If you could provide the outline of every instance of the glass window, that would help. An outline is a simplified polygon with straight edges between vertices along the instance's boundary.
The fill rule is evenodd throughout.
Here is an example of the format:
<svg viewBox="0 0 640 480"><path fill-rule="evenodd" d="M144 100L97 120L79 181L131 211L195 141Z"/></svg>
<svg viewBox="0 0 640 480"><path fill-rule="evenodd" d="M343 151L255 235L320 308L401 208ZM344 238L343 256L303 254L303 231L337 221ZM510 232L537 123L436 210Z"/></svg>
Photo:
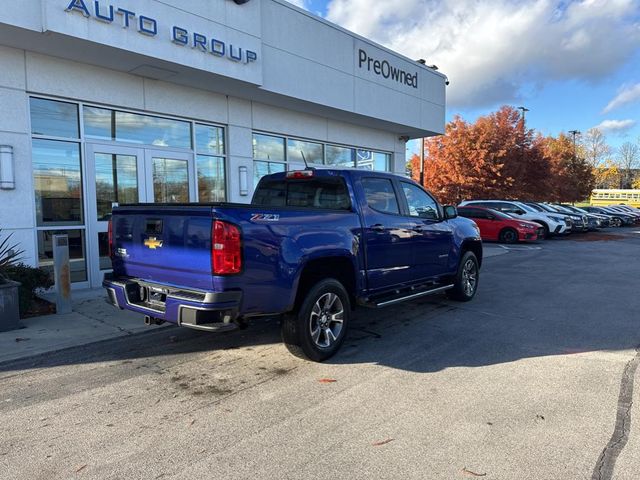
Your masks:
<svg viewBox="0 0 640 480"><path fill-rule="evenodd" d="M357 166L358 168L377 171L389 171L390 163L390 154L366 150L360 149L356 150Z"/></svg>
<svg viewBox="0 0 640 480"><path fill-rule="evenodd" d="M225 202L225 163L224 158L200 155L197 158L198 189L200 202Z"/></svg>
<svg viewBox="0 0 640 480"><path fill-rule="evenodd" d="M405 182L401 182L403 192L407 201L410 216L435 220L439 218L437 202L423 190L416 185Z"/></svg>
<svg viewBox="0 0 640 480"><path fill-rule="evenodd" d="M289 139L287 142L287 158L288 162L293 162L303 164L305 163L304 158L307 164L323 164L323 145L319 143L303 141L301 140L293 140Z"/></svg>
<svg viewBox="0 0 640 480"><path fill-rule="evenodd" d="M256 160L262 160L276 162L285 162L285 142L284 138L261 134L255 134L254 132L252 141L253 147L253 158Z"/></svg>
<svg viewBox="0 0 640 480"><path fill-rule="evenodd" d="M258 161L254 161L254 185L257 185L261 178L268 175L285 171L285 164L281 163L268 162Z"/></svg>
<svg viewBox="0 0 640 480"><path fill-rule="evenodd" d="M384 213L395 214L399 214L400 213L397 199L391 180L382 178L363 178L362 183L368 205L373 209Z"/></svg>
<svg viewBox="0 0 640 480"><path fill-rule="evenodd" d="M183 160L179 160L167 158L160 158L154 157L152 160L152 171L154 198L154 203L185 203L189 202L188 162Z"/></svg>
<svg viewBox="0 0 640 480"><path fill-rule="evenodd" d="M192 149L191 132L191 126L190 122L169 119L144 115L115 111L116 140L118 141L166 147L170 147Z"/></svg>
<svg viewBox="0 0 640 480"><path fill-rule="evenodd" d="M224 129L220 127L210 126L197 124L195 127L196 135L196 151L201 154L224 155Z"/></svg>
<svg viewBox="0 0 640 480"><path fill-rule="evenodd" d="M468 208L461 208L457 210L459 215L464 217L478 219L489 219L490 217L489 212L484 210Z"/></svg>
<svg viewBox="0 0 640 480"><path fill-rule="evenodd" d="M350 202L346 185L343 179L331 178L319 178L295 181L282 179L262 182L256 192L252 204L263 206L283 206L324 209L345 210L350 208Z"/></svg>
<svg viewBox="0 0 640 480"><path fill-rule="evenodd" d="M47 225L71 225L83 223L81 169L79 143L33 139L33 164L37 222L38 226Z"/></svg>
<svg viewBox="0 0 640 480"><path fill-rule="evenodd" d="M71 282L82 282L87 281L86 254L85 253L85 234L84 230L77 229L75 230L46 230L37 232L38 240L38 266L48 271L53 278L53 235L67 235L69 242L69 250L71 277Z"/></svg>
<svg viewBox="0 0 640 480"><path fill-rule="evenodd" d="M328 165L344 167L355 167L355 150L350 148L336 146L330 145L326 145L326 164Z"/></svg>
<svg viewBox="0 0 640 480"><path fill-rule="evenodd" d="M111 110L102 108L86 106L83 109L84 134L86 138L105 140L113 140L115 137L115 112Z"/></svg>
<svg viewBox="0 0 640 480"><path fill-rule="evenodd" d="M37 98L30 98L30 106L32 134L71 138L78 139L79 135L78 106L75 104Z"/></svg>
<svg viewBox="0 0 640 480"><path fill-rule="evenodd" d="M112 210L112 203L138 203L137 160L135 156L95 153L96 183L97 213L99 221L109 220Z"/></svg>

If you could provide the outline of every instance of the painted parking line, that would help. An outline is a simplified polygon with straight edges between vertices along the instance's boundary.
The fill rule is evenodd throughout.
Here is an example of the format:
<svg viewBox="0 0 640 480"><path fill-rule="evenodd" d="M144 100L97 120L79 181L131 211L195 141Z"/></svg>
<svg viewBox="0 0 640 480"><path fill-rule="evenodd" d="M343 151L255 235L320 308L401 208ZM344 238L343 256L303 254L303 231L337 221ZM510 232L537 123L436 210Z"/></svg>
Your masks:
<svg viewBox="0 0 640 480"><path fill-rule="evenodd" d="M521 251L529 251L542 250L542 247L538 246L510 246L500 245L498 246L506 250Z"/></svg>

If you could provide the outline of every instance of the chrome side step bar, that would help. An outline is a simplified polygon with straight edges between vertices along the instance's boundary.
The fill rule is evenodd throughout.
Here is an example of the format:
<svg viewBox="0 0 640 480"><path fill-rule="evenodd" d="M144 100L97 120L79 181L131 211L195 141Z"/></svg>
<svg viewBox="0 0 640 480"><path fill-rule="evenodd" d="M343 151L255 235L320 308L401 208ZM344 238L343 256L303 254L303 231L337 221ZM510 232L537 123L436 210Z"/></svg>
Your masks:
<svg viewBox="0 0 640 480"><path fill-rule="evenodd" d="M425 296L431 295L443 292L451 289L455 286L452 284L425 291L394 299L382 302L375 304L375 307L380 308L411 300Z"/></svg>

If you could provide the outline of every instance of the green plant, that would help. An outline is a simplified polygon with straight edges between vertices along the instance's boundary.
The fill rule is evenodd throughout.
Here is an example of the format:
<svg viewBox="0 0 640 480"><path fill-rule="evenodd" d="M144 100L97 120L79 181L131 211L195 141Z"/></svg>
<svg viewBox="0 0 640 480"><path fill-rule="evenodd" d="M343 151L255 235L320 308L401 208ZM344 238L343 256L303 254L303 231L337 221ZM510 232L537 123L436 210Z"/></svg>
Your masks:
<svg viewBox="0 0 640 480"><path fill-rule="evenodd" d="M45 289L50 288L53 284L51 277L47 271L20 263L8 267L6 273L8 278L21 284L19 288L19 305L21 317L25 315L31 307L35 298L35 293L37 289L41 288Z"/></svg>
<svg viewBox="0 0 640 480"><path fill-rule="evenodd" d="M9 234L4 240L0 241L0 283L4 283L7 281L8 277L7 273L10 268L18 264L24 251L19 249L17 244L10 244L9 242L13 234ZM0 239L2 235L2 231L0 228Z"/></svg>

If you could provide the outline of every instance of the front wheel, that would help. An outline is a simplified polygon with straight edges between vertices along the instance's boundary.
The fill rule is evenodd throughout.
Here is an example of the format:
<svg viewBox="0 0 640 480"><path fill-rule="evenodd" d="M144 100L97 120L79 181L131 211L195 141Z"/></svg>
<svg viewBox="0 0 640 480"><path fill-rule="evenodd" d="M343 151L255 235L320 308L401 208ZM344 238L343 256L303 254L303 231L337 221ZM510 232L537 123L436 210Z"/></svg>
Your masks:
<svg viewBox="0 0 640 480"><path fill-rule="evenodd" d="M499 235L499 241L502 243L512 244L517 243L519 238L516 230L510 228L506 228L501 231Z"/></svg>
<svg viewBox="0 0 640 480"><path fill-rule="evenodd" d="M351 315L351 308L349 296L342 284L335 279L325 279L314 285L305 296L297 310L284 316L282 323L282 337L286 347L293 354L299 357L318 362L324 361L334 355L340 348L344 340Z"/></svg>
<svg viewBox="0 0 640 480"><path fill-rule="evenodd" d="M447 291L448 296L455 300L465 302L472 300L476 294L479 281L479 264L477 258L473 252L467 251L462 257L456 274L453 288Z"/></svg>

